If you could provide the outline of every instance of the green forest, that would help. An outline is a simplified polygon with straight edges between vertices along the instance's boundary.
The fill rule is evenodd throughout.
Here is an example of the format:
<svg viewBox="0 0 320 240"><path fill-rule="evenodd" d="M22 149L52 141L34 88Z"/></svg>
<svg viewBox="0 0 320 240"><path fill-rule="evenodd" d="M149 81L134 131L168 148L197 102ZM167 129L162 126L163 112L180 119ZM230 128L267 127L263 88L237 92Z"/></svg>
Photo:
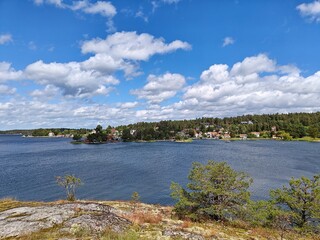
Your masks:
<svg viewBox="0 0 320 240"><path fill-rule="evenodd" d="M196 133L202 133L216 131L229 132L231 137L237 137L241 134L248 134L248 138L252 132L261 132L260 136L266 138L271 138L273 134L272 130L285 136L288 134L293 138L302 138L308 136L314 138L319 137L320 125L320 112L315 113L300 113L278 114L246 115L234 117L216 118L199 118L192 120L183 120L152 122L143 122L116 127L123 132L122 138L125 140L153 140L169 139L174 137L181 131L193 138ZM129 134L130 130L135 130L134 134Z"/></svg>

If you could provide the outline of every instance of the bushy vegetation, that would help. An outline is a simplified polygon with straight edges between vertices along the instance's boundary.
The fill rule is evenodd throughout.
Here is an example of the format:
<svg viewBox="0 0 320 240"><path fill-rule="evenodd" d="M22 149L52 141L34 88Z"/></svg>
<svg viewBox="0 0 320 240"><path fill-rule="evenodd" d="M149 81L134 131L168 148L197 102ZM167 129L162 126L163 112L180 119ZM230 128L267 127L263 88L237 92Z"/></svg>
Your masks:
<svg viewBox="0 0 320 240"><path fill-rule="evenodd" d="M250 196L248 189L252 181L245 173L235 171L224 162L220 163L219 162L209 161L207 165L196 162L193 165L188 178L190 181L187 186L189 191L183 188L177 183L171 183L172 197L178 201L175 206L175 210L178 216L183 217L187 217L193 220L204 220L208 219L219 220L223 220L235 217L239 211L249 202Z"/></svg>
<svg viewBox="0 0 320 240"><path fill-rule="evenodd" d="M275 228L283 232L289 229L295 229L306 232L319 232L320 218L320 174L315 176L311 179L304 177L297 179L291 178L289 185L282 188L270 191L270 200L266 201L254 201L250 200L250 193L248 189L252 181L247 174L241 172L237 172L225 163L210 161L205 165L198 163L194 163L188 177L190 181L185 189L176 183L172 183L171 187L172 191L172 197L177 200L173 210L179 218L197 221L211 220L228 221L241 220L253 226L258 226Z"/></svg>
<svg viewBox="0 0 320 240"><path fill-rule="evenodd" d="M277 189L270 192L272 200L280 209L285 210L289 210L291 222L296 226L300 228L313 228L320 225L320 174L315 176L311 179L304 177L298 179L292 178L289 182L289 187L284 186L282 189Z"/></svg>

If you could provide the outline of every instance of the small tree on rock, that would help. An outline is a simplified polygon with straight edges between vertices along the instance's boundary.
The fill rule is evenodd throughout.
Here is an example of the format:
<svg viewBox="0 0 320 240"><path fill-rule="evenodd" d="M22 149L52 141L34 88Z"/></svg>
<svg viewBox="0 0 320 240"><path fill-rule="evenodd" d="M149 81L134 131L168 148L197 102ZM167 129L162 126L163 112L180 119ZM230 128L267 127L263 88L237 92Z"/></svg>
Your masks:
<svg viewBox="0 0 320 240"><path fill-rule="evenodd" d="M140 196L138 192L133 192L131 196L131 202L133 203L134 209L134 211L136 207L140 201Z"/></svg>
<svg viewBox="0 0 320 240"><path fill-rule="evenodd" d="M75 197L76 192L76 188L83 184L82 183L81 179L76 177L73 175L65 175L64 177L58 176L56 177L56 181L58 185L64 187L66 191L67 199L69 201L75 201L76 199L76 195Z"/></svg>
<svg viewBox="0 0 320 240"><path fill-rule="evenodd" d="M198 221L203 219L224 220L234 217L249 200L250 196L248 189L253 180L246 174L242 172L237 172L234 170L224 162L217 162L210 160L206 166L195 161L188 177L190 181L187 185L189 191L183 188L177 183L171 183L171 189L172 191L171 196L178 201L177 202L174 209L177 215L182 218L185 217Z"/></svg>

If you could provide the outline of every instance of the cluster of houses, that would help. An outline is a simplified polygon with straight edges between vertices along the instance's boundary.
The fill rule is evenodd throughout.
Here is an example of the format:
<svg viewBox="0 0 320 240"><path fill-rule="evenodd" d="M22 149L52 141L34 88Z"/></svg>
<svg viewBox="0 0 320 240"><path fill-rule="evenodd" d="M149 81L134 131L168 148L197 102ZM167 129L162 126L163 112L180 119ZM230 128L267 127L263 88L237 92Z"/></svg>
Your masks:
<svg viewBox="0 0 320 240"><path fill-rule="evenodd" d="M198 128L194 129L187 129L180 131L176 133L176 136L178 136L181 138L185 138L206 139L226 139L226 140L231 138L231 134L223 128L219 126L218 130L212 131L207 131L201 132ZM237 137L243 140L247 140L246 139L251 137L260 138L260 137L262 133L258 132L251 132L247 134L240 134L235 137ZM121 139L122 132L114 128L111 128L109 136L113 139ZM48 133L48 137L59 137L72 138L74 134L62 134L56 135L52 132ZM136 129L131 129L129 134L133 135L136 133ZM276 133L276 128L274 125L271 129L271 132ZM91 134L95 134L97 130L93 129L90 133ZM252 124L252 122L248 121L250 122L242 122L242 124ZM272 135L272 138L277 138L276 135ZM206 126L207 129L210 126ZM154 129L157 130L159 129Z"/></svg>
<svg viewBox="0 0 320 240"><path fill-rule="evenodd" d="M194 130L193 138L200 139L205 139L203 138L212 139L230 139L231 137L231 133L222 128L218 129L220 130L214 131L202 132L198 129ZM245 140L248 138L252 138L252 137L256 138L260 138L262 134L261 132L251 132L247 134L240 134L235 137ZM190 130L186 129L188 130L184 130L177 133L180 137L193 137L191 136L190 135ZM274 125L271 129L271 132L276 133L276 128ZM245 122L242 124L251 124L250 120L249 122ZM272 138L277 138L276 134L272 135Z"/></svg>

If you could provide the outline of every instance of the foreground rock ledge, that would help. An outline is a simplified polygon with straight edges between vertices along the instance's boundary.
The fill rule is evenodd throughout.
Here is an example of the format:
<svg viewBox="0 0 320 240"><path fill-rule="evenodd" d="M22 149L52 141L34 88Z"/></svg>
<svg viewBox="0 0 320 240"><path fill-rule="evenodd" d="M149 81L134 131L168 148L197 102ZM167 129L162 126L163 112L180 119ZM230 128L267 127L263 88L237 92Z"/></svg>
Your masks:
<svg viewBox="0 0 320 240"><path fill-rule="evenodd" d="M121 232L131 225L131 222L115 214L116 210L109 206L96 203L80 203L68 203L53 205L49 205L34 207L20 207L0 212L0 238L15 237L29 234L54 227L58 225L61 226L61 231L66 231L72 233L73 230L78 227L91 232L98 232L108 228L116 232Z"/></svg>
<svg viewBox="0 0 320 240"><path fill-rule="evenodd" d="M61 201L48 203L32 202L21 202L9 199L0 200L0 239L42 239L76 240L85 239L112 239L123 236L130 237L125 239L143 240L155 239L160 240L179 239L202 240L275 240L285 239L290 240L320 240L320 235L312 235L308 236L290 232L285 233L285 237L281 238L282 233L274 229L234 226L217 222L210 222L197 223L179 220L175 218L172 212L172 207L122 201L83 201L71 202Z"/></svg>

